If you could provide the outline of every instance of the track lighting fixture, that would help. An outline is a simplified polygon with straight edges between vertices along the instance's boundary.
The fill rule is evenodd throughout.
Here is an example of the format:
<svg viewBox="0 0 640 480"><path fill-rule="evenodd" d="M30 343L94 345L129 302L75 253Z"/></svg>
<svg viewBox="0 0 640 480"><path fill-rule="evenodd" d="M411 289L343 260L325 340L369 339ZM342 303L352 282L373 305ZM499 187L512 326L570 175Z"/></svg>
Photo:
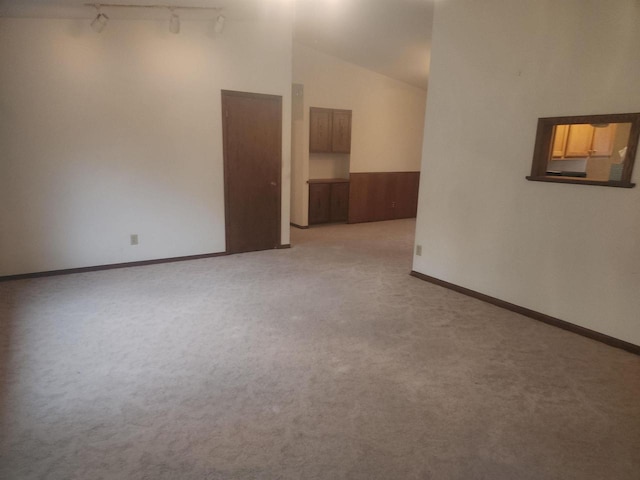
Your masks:
<svg viewBox="0 0 640 480"><path fill-rule="evenodd" d="M214 25L214 32L217 34L221 34L224 29L225 22L226 18L222 15L219 15L216 20L215 24Z"/></svg>
<svg viewBox="0 0 640 480"><path fill-rule="evenodd" d="M176 34L180 33L180 18L174 11L172 7L170 10L171 11L171 15L169 25L169 29L171 33Z"/></svg>
<svg viewBox="0 0 640 480"><path fill-rule="evenodd" d="M100 5L95 5L97 10L97 14L95 18L91 23L91 27L95 32L100 33L103 31L107 24L109 19L107 15L101 12Z"/></svg>
<svg viewBox="0 0 640 480"><path fill-rule="evenodd" d="M220 14L223 8L215 7L188 6L178 5L180 6L167 5L146 5L126 4L86 3L85 6L91 6L97 9L98 13L94 20L91 23L91 28L98 33L102 31L106 26L109 20L108 16L100 11L101 7L116 8L127 8L142 9L146 8L163 9L168 8L171 13L169 21L169 29L171 33L178 34L180 31L180 17L175 11L176 9L183 10L190 10L213 11L219 14L214 23L214 32L218 34L222 33L225 25L226 18Z"/></svg>

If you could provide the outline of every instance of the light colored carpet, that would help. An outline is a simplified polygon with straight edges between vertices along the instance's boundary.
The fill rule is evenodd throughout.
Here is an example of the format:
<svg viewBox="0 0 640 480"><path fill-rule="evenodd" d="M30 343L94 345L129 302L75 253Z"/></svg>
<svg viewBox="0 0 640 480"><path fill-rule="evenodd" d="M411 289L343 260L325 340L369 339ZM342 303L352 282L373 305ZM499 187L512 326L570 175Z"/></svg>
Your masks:
<svg viewBox="0 0 640 480"><path fill-rule="evenodd" d="M294 248L186 262L0 283L3 437L0 447L0 479L260 479L367 479L640 479L640 358L410 277L413 220L368 224L333 226L292 231Z"/></svg>

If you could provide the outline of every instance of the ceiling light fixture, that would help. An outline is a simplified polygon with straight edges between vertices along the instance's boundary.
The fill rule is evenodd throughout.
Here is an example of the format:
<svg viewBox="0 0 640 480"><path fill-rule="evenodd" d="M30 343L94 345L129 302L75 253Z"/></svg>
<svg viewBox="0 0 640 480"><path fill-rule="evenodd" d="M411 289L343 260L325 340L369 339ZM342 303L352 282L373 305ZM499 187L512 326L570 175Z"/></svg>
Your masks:
<svg viewBox="0 0 640 480"><path fill-rule="evenodd" d="M176 34L180 33L180 20L179 16L175 13L173 8L170 8L171 14L170 20L169 23L169 29L171 33Z"/></svg>
<svg viewBox="0 0 640 480"><path fill-rule="evenodd" d="M219 15L216 20L216 21L214 25L214 31L216 34L220 34L223 32L226 19L223 15Z"/></svg>
<svg viewBox="0 0 640 480"><path fill-rule="evenodd" d="M107 15L100 12L101 7L111 8L128 8L141 9L145 8L162 9L170 9L171 15L169 25L169 29L172 33L176 34L180 32L180 17L175 12L175 10L189 10L212 11L218 13L214 25L214 30L216 34L220 34L223 30L226 19L221 13L223 9L219 7L187 6L179 5L180 6L168 5L152 5L128 4L86 3L85 6L90 6L98 9L98 14L95 19L91 22L91 27L97 32L101 32L105 27L109 19Z"/></svg>
<svg viewBox="0 0 640 480"><path fill-rule="evenodd" d="M97 15L91 23L91 27L95 32L100 33L104 30L110 18L105 14L101 12L101 5L95 4L94 6L97 11Z"/></svg>

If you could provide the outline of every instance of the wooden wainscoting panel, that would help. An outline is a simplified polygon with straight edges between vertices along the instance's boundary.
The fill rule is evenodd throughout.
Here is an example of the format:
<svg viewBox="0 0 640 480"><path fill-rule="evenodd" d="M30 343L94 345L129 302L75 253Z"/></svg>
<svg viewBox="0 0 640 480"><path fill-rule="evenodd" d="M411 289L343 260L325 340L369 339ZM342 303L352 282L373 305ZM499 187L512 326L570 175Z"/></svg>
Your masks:
<svg viewBox="0 0 640 480"><path fill-rule="evenodd" d="M349 223L356 223L368 221L374 200L373 175L365 173L350 173L350 180L349 205Z"/></svg>
<svg viewBox="0 0 640 480"><path fill-rule="evenodd" d="M349 223L355 223L416 217L419 180L420 172L368 172L366 173L351 173L350 178L349 215Z"/></svg>
<svg viewBox="0 0 640 480"><path fill-rule="evenodd" d="M396 174L395 195L395 218L414 218L417 214L418 195L420 172L402 172Z"/></svg>

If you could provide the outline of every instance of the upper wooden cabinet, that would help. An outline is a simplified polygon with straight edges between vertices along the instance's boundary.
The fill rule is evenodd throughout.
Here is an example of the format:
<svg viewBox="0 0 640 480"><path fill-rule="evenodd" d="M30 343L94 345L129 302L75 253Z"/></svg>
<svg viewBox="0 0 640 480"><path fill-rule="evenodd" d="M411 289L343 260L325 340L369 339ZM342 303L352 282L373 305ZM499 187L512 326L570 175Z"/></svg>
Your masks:
<svg viewBox="0 0 640 480"><path fill-rule="evenodd" d="M348 110L333 110L332 121L332 152L337 153L350 153L351 139L351 122L352 112Z"/></svg>
<svg viewBox="0 0 640 480"><path fill-rule="evenodd" d="M312 108L310 110L310 144L309 146L310 152L331 152L332 144L332 118L333 110L321 108Z"/></svg>
<svg viewBox="0 0 640 480"><path fill-rule="evenodd" d="M616 136L616 130L617 124L612 123L604 127L600 127L594 128L594 135L593 135L591 155L593 157L600 157L598 156L606 157L611 156Z"/></svg>
<svg viewBox="0 0 640 480"><path fill-rule="evenodd" d="M310 109L310 134L309 151L312 153L350 153L351 137L351 122L352 112L349 110L340 110L312 107Z"/></svg>
<svg viewBox="0 0 640 480"><path fill-rule="evenodd" d="M567 136L569 128L569 125L557 125L554 131L554 135L552 151L552 158L561 158L564 156L567 140Z"/></svg>
<svg viewBox="0 0 640 480"><path fill-rule="evenodd" d="M611 124L600 127L595 127L589 124L565 124L556 126L554 132L552 151L552 159L595 157L606 157L611 155L616 131L616 124Z"/></svg>
<svg viewBox="0 0 640 480"><path fill-rule="evenodd" d="M564 157L571 158L575 158L586 157L590 154L594 128L588 124L576 124L570 126L568 133Z"/></svg>

